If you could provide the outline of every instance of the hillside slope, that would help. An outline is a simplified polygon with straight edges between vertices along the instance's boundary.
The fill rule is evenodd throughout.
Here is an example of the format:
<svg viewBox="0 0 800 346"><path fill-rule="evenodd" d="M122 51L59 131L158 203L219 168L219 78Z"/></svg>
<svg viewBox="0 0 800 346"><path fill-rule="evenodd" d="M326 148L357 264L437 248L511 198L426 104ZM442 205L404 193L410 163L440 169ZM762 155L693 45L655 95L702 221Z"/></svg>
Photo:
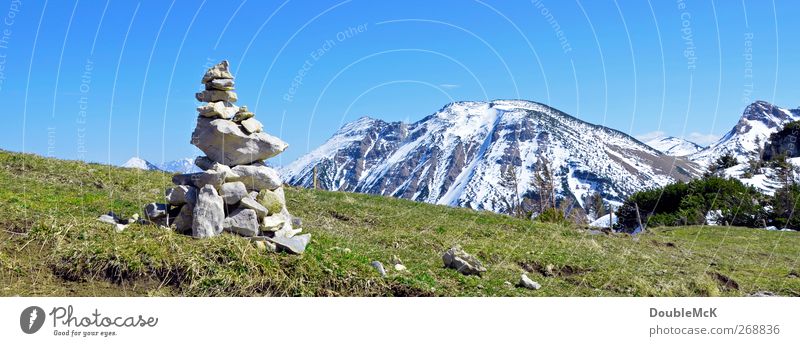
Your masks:
<svg viewBox="0 0 800 346"><path fill-rule="evenodd" d="M303 229L314 236L303 256L260 252L243 237L226 235L197 241L169 230L150 226L132 226L119 233L94 219L109 209L127 216L139 211L144 203L158 199L170 180L169 174L37 157L0 151L0 229L0 295L133 296L294 296L298 295L339 296L666 296L746 295L765 290L781 295L800 296L799 270L800 233L712 227L653 229L637 237L600 233L527 221L496 214L370 195L287 188L287 204L303 221ZM482 277L466 277L442 266L441 254L456 243L482 260L489 271ZM513 287L524 271L544 288L534 291ZM397 273L388 264L393 255L399 257L410 271ZM387 278L381 278L369 263L379 259L389 270Z"/></svg>

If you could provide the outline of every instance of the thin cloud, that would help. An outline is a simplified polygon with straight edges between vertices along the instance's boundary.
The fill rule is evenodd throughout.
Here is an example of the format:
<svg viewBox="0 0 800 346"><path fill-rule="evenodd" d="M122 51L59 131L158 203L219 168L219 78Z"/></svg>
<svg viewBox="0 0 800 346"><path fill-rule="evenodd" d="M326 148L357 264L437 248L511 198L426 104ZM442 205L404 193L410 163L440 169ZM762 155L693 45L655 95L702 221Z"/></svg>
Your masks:
<svg viewBox="0 0 800 346"><path fill-rule="evenodd" d="M654 131L647 133L633 136L637 139L642 142L646 142L666 136L664 135L666 134L662 131Z"/></svg>
<svg viewBox="0 0 800 346"><path fill-rule="evenodd" d="M686 139L702 146L706 146L715 142L719 139L719 136L714 134L704 134L697 132L693 132L688 135Z"/></svg>
<svg viewBox="0 0 800 346"><path fill-rule="evenodd" d="M444 89L453 89L458 88L461 86L458 84L448 84L444 83L446 84L439 84L439 88L440 87Z"/></svg>

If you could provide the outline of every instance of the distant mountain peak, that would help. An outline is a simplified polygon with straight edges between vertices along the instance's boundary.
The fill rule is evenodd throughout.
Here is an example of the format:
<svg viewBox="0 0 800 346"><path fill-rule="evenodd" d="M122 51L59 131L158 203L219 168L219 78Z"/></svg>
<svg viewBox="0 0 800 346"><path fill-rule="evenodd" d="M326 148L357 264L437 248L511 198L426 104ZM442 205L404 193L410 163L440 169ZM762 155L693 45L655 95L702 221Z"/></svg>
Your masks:
<svg viewBox="0 0 800 346"><path fill-rule="evenodd" d="M666 136L662 137L657 137L644 143L654 148L667 155L679 157L693 154L703 149L703 147L693 142L680 138L672 136Z"/></svg>
<svg viewBox="0 0 800 346"><path fill-rule="evenodd" d="M792 113L792 110L781 108L765 101L756 101L746 107L740 120L738 125L746 125L745 120L755 121L759 121L771 128L779 127L789 121L795 120L797 115Z"/></svg>
<svg viewBox="0 0 800 346"><path fill-rule="evenodd" d="M124 168L132 168L144 170L163 171L173 173L191 173L200 171L199 167L194 165L194 158L185 158L167 162L160 165L154 164L135 155L120 166Z"/></svg>
<svg viewBox="0 0 800 346"><path fill-rule="evenodd" d="M153 164L148 161L136 156L134 156L127 160L121 167L128 168L132 168L146 170L161 170L157 166Z"/></svg>

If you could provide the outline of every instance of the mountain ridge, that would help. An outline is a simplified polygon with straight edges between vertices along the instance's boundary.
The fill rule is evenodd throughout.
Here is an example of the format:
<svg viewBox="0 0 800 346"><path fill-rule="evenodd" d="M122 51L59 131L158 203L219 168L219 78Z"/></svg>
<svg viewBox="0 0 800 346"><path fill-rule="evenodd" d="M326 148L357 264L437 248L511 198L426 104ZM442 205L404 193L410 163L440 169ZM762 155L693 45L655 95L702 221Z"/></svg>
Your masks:
<svg viewBox="0 0 800 346"><path fill-rule="evenodd" d="M672 136L662 136L646 141L645 144L671 156L687 156L695 153L705 148L685 139Z"/></svg>
<svg viewBox="0 0 800 346"><path fill-rule="evenodd" d="M596 192L609 202L618 204L627 195L643 186L654 186L681 179L688 179L699 174L699 168L689 162L666 155L623 132L604 126L589 123L544 104L522 100L495 100L490 102L470 101L453 102L414 123L389 122L369 117L362 117L343 126L327 142L281 170L286 182L293 185L313 186L313 168L317 167L317 181L321 188L387 195L431 203L507 212L508 208L504 200L511 190L500 185L502 173L512 167L519 171L518 187L522 191L517 198L523 200L535 197L537 192L528 187L539 156L544 156L554 162L558 182L556 189L561 198L571 198L582 206L584 199Z"/></svg>
<svg viewBox="0 0 800 346"><path fill-rule="evenodd" d="M137 156L133 156L120 166L123 168L132 168L145 170L169 172L172 173L190 173L199 172L200 168L194 165L194 158L186 158L165 162L162 164L155 164Z"/></svg>

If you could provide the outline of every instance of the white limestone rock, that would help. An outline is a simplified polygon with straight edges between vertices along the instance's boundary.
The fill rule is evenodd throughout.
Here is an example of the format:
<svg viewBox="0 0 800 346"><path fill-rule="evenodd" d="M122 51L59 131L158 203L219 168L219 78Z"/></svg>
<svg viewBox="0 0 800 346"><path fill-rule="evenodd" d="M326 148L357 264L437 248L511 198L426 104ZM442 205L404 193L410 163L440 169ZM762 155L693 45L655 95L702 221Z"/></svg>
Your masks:
<svg viewBox="0 0 800 346"><path fill-rule="evenodd" d="M223 198L219 196L216 189L211 185L206 185L199 190L197 200L193 210L192 235L197 238L203 238L217 236L223 231L223 222L225 218L224 211L224 202Z"/></svg>
<svg viewBox="0 0 800 346"><path fill-rule="evenodd" d="M242 198L248 196L248 192L243 182L229 182L222 184L220 192L226 204L231 205L239 203Z"/></svg>
<svg viewBox="0 0 800 346"><path fill-rule="evenodd" d="M262 164L256 164L252 165L242 165L236 166L231 169L235 176L228 178L228 181L240 181L244 183L248 190L254 191L275 190L282 186L282 181L280 175L275 169L265 166ZM269 209L269 206L265 205L268 209Z"/></svg>
<svg viewBox="0 0 800 346"><path fill-rule="evenodd" d="M229 72L229 64L227 60L224 60L207 70L204 75L202 79L201 83L207 83L217 79L234 79L233 75Z"/></svg>
<svg viewBox="0 0 800 346"><path fill-rule="evenodd" d="M196 199L196 188L190 185L178 185L167 189L165 195L168 204L175 206L179 206L188 203L194 204L194 199Z"/></svg>
<svg viewBox="0 0 800 346"><path fill-rule="evenodd" d="M229 119L236 115L240 108L231 103L222 101L216 102L210 102L207 104L197 107L197 110L201 116L211 118L218 118Z"/></svg>
<svg viewBox="0 0 800 346"><path fill-rule="evenodd" d="M235 233L247 237L252 237L258 235L259 227L255 210L242 208L232 211L228 217L224 219L223 228L225 231Z"/></svg>
<svg viewBox="0 0 800 346"><path fill-rule="evenodd" d="M205 90L195 94L196 99L201 102L215 102L222 101L232 103L238 101L238 95L234 91L212 90Z"/></svg>
<svg viewBox="0 0 800 346"><path fill-rule="evenodd" d="M219 79L214 79L210 81L205 83L207 90L234 90L234 80L229 78L221 78Z"/></svg>
<svg viewBox="0 0 800 346"><path fill-rule="evenodd" d="M259 219L265 218L268 214L268 209L256 201L252 196L249 195L242 198L239 202L239 206L243 208L251 209L255 211Z"/></svg>
<svg viewBox="0 0 800 346"><path fill-rule="evenodd" d="M227 165L245 165L258 161L262 161L282 153L289 146L285 142L278 138L262 132L248 134L243 131L239 125L232 121L224 119L214 119L202 117L198 117L196 127L192 135L191 143L199 148L213 161Z"/></svg>
<svg viewBox="0 0 800 346"><path fill-rule="evenodd" d="M240 123L245 130L249 133L253 133L262 132L263 128L263 124L256 119L252 117L242 121Z"/></svg>
<svg viewBox="0 0 800 346"><path fill-rule="evenodd" d="M260 230L266 232L274 232L282 229L286 223L286 220L284 216L280 214L274 214L274 215L263 217L260 226Z"/></svg>

